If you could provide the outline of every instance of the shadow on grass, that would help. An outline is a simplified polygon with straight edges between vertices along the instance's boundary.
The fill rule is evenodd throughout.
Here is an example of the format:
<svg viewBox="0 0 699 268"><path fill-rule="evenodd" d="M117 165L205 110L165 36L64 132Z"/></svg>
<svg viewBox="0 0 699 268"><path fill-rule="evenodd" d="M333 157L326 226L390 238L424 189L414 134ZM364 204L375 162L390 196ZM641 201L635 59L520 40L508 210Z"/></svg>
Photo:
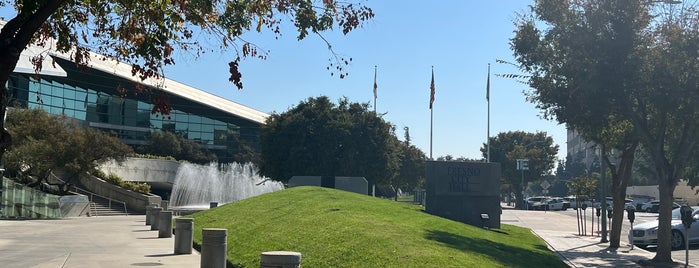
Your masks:
<svg viewBox="0 0 699 268"><path fill-rule="evenodd" d="M546 254L522 248L495 242L489 240L464 236L447 232L435 230L429 230L425 238L442 243L452 248L467 252L486 255L506 267L567 267L555 254ZM549 251L545 245L536 245L535 247L541 251Z"/></svg>
<svg viewBox="0 0 699 268"><path fill-rule="evenodd" d="M509 235L510 234L506 232L501 230L495 229L488 229L489 231L505 235Z"/></svg>

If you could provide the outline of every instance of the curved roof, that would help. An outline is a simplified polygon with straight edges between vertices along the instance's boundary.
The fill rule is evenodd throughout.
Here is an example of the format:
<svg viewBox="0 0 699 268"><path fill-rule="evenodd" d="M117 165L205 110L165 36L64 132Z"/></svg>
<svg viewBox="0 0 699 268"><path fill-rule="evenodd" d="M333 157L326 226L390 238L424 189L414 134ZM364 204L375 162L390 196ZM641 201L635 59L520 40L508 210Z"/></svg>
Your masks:
<svg viewBox="0 0 699 268"><path fill-rule="evenodd" d="M104 72L138 83L165 91L167 93L228 113L259 124L264 124L269 114L226 99L204 91L167 78L154 79L154 78L143 80L131 74L132 65L109 59L101 55L90 52L90 60L88 67ZM73 60L69 53L61 53L54 50L52 45L50 48L31 45L21 53L21 57L14 71L24 73L35 73L34 68L29 59L34 56L47 52L49 55L70 61ZM44 62L43 66L43 70L38 74L58 76L66 76L65 71L53 64ZM6 23L6 21L0 20L0 30ZM49 61L47 56L44 61Z"/></svg>

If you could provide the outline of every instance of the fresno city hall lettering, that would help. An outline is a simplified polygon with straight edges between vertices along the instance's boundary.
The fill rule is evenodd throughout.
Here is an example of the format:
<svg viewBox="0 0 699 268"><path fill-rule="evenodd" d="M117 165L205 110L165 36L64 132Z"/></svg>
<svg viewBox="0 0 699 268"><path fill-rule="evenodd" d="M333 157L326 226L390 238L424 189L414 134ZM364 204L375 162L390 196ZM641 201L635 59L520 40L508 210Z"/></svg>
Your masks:
<svg viewBox="0 0 699 268"><path fill-rule="evenodd" d="M477 226L483 226L481 214L489 214L489 228L500 228L500 186L501 172L499 163L440 161L427 161L425 173L426 198L425 203L425 211L434 215Z"/></svg>
<svg viewBox="0 0 699 268"><path fill-rule="evenodd" d="M470 179L475 176L480 176L481 172L481 168L471 168L451 167L447 167L447 173L450 179L449 186L449 192L460 193L467 193L473 190L477 190L477 187L472 187L472 186L477 186L477 180L473 180L474 182Z"/></svg>

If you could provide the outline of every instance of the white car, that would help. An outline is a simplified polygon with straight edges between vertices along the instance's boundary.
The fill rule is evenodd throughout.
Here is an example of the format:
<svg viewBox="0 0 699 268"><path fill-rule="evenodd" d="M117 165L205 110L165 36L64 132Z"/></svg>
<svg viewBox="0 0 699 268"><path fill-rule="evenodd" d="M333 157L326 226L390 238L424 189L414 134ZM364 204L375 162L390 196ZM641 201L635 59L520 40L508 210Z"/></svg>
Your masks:
<svg viewBox="0 0 699 268"><path fill-rule="evenodd" d="M642 205L641 206L641 211L652 213L657 213L659 208L659 201L657 200L653 200L647 202ZM676 203L673 202L673 206L672 204L673 209L680 207L680 205Z"/></svg>
<svg viewBox="0 0 699 268"><path fill-rule="evenodd" d="M562 198L558 197L556 198L551 198L546 200L546 205L545 209L548 210L566 210L570 207L570 203Z"/></svg>
<svg viewBox="0 0 699 268"><path fill-rule="evenodd" d="M685 229L680 216L680 208L674 209L672 212L672 230L671 245L673 249L680 249L685 247L685 239L689 239L689 244L699 243L699 206L693 206L693 218L695 221L688 230L688 236L685 233ZM634 225L632 230L629 231L629 241L632 241L634 245L644 248L650 245L657 245L657 238L658 220L654 220L635 225Z"/></svg>
<svg viewBox="0 0 699 268"><path fill-rule="evenodd" d="M527 205L527 209L530 210L544 210L545 208L545 202L548 198L549 197L541 196L537 196L533 197L530 197L526 199Z"/></svg>
<svg viewBox="0 0 699 268"><path fill-rule="evenodd" d="M632 202L634 201L626 198L624 201L625 204L624 209L628 209L631 208L635 209L635 208ZM606 200L607 209L610 210L614 209L613 208L613 198L611 197L607 197ZM601 208L601 202L597 201L594 203L595 208Z"/></svg>
<svg viewBox="0 0 699 268"><path fill-rule="evenodd" d="M575 197L570 197L572 198L568 198L569 204L570 204L570 208L577 209L579 204L581 206L584 204L586 204L588 209L593 207L593 202L590 200L582 200L582 199L578 202Z"/></svg>

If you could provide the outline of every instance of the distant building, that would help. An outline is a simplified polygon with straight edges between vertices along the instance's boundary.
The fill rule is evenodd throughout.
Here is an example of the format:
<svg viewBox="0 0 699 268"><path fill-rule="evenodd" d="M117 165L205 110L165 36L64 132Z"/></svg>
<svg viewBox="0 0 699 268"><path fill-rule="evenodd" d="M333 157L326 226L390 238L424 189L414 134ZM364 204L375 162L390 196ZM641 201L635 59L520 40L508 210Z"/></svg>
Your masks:
<svg viewBox="0 0 699 268"><path fill-rule="evenodd" d="M575 130L567 129L567 149L572 161L579 161L585 164L585 166L589 171L594 163L599 164L599 146L595 143L586 141ZM696 189L689 186L686 181L682 180L678 183L673 195L679 203L687 203L691 205L699 205L699 196ZM653 200L659 198L658 185L637 186L633 186L633 178L627 187L626 194L628 198L640 198ZM592 172L599 172L597 169ZM635 169L634 172L640 172ZM639 162L639 159L634 160ZM615 161L613 157L612 161Z"/></svg>
<svg viewBox="0 0 699 268"><path fill-rule="evenodd" d="M225 151L241 142L248 144L253 148L259 149L259 130L269 115L265 113L242 105L166 78L142 81L137 77L131 76L131 65L109 60L101 60L100 55L94 55L86 71L78 68L68 55L50 52L48 57L44 61L42 70L37 76L29 59L45 49L33 46L23 52L19 62L8 84L10 104L23 108L40 108L52 114L63 115L76 120L89 127L115 133L120 140L127 144L134 146L146 144L149 135L156 130L171 131L198 143L204 148L217 155L220 161L227 162L231 160ZM164 94L172 107L171 115L154 114L152 102L158 94ZM150 92L133 95L136 86L149 88ZM122 88L128 93L123 95ZM5 23L0 21L0 27Z"/></svg>
<svg viewBox="0 0 699 268"><path fill-rule="evenodd" d="M567 153L572 161L578 161L584 164L587 170L591 170L593 163L599 164L600 156L599 151L599 147L595 142L586 141L576 130L567 129Z"/></svg>

